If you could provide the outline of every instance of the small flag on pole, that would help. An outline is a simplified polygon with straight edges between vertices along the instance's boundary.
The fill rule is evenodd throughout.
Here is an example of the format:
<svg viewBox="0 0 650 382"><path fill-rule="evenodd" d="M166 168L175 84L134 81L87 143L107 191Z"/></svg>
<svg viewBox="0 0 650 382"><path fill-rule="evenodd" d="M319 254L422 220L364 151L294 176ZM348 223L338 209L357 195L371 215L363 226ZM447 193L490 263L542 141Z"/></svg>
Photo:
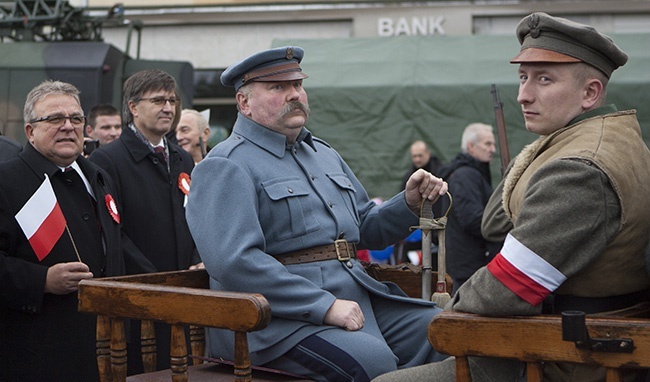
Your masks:
<svg viewBox="0 0 650 382"><path fill-rule="evenodd" d="M15 216L18 223L26 236L38 259L42 261L50 252L63 233L66 226L66 221L57 200L49 178L46 173L44 182L40 186L27 202Z"/></svg>

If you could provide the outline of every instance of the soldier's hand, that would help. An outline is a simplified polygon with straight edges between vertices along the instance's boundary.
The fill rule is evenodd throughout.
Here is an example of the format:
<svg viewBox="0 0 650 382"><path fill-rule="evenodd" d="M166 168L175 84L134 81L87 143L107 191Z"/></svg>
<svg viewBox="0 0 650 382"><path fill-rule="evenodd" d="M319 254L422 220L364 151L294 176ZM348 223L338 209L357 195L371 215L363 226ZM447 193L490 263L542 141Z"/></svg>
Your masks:
<svg viewBox="0 0 650 382"><path fill-rule="evenodd" d="M408 207L417 214L419 214L420 206L423 199L428 199L435 203L440 196L445 194L448 188L447 184L443 179L436 177L430 173L422 169L420 169L411 175L406 184L405 191L405 197Z"/></svg>
<svg viewBox="0 0 650 382"><path fill-rule="evenodd" d="M45 287L45 292L60 295L62 295L77 291L79 282L84 279L88 279L93 278L93 273L89 271L89 267L85 264L80 262L70 262L68 263L58 263L48 268Z"/></svg>
<svg viewBox="0 0 650 382"><path fill-rule="evenodd" d="M341 327L349 331L355 331L363 328L365 319L363 314L357 302L347 300L337 299L335 301L327 312L324 318L324 323L327 324Z"/></svg>

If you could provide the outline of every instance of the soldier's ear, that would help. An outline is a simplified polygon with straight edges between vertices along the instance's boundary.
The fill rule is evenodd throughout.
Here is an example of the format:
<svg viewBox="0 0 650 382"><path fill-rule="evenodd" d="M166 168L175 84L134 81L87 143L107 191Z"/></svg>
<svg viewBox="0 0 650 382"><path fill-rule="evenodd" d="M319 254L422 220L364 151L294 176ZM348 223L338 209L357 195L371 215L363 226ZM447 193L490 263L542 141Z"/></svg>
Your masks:
<svg viewBox="0 0 650 382"><path fill-rule="evenodd" d="M588 80L583 89L584 93L583 100L583 108L588 110L594 107L600 100L603 94L604 87L601 81L595 78L591 78L593 79Z"/></svg>

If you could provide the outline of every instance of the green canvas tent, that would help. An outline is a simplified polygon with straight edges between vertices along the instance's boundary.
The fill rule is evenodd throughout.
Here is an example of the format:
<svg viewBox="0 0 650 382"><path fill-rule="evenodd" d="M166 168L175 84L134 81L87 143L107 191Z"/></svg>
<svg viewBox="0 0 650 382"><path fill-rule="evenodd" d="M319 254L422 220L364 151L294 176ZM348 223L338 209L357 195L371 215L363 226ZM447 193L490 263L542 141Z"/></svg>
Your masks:
<svg viewBox="0 0 650 382"><path fill-rule="evenodd" d="M310 77L304 81L312 111L307 127L317 136L326 140L341 154L360 179L371 197L387 198L399 191L401 178L410 164L408 149L412 141L422 139L430 145L434 154L447 162L460 151L460 138L465 125L474 122L484 122L496 126L491 84L496 84L502 102L508 134L509 148L512 157L537 136L525 130L519 106L516 101L518 82L517 66L507 63L520 50L515 36L478 36L400 36L388 38L307 39L275 40L273 46L297 45L306 49L301 67ZM628 64L613 73L607 98L621 109L636 109L647 143L650 134L650 35L630 35L611 36L630 57ZM501 178L498 151L492 165L493 185Z"/></svg>

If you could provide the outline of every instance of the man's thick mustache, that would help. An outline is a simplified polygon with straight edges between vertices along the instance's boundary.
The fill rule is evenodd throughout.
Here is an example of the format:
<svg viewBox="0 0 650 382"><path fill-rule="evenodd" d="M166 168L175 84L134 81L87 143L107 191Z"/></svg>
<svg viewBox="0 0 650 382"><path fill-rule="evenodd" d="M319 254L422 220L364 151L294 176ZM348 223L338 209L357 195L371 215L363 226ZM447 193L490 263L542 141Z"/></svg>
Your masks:
<svg viewBox="0 0 650 382"><path fill-rule="evenodd" d="M286 105L283 109L280 116L282 118L286 116L288 114L296 110L300 110L307 116L309 116L310 112L310 110L309 106L300 102L296 101L295 101Z"/></svg>

